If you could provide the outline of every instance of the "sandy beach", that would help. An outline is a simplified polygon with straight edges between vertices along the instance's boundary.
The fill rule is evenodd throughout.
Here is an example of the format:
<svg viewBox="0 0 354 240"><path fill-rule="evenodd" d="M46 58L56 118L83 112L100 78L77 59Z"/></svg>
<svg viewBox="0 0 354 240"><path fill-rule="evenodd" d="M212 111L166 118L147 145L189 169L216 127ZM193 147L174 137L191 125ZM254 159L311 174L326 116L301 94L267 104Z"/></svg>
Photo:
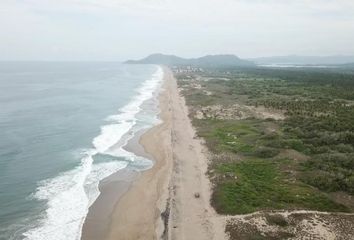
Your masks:
<svg viewBox="0 0 354 240"><path fill-rule="evenodd" d="M168 189L169 177L172 169L171 142L171 120L170 97L169 90L163 90L159 98L161 110L160 117L163 123L149 130L140 138L140 142L144 147L145 151L152 156L155 162L153 167L149 170L142 172L140 176L133 182L129 190L119 201L112 212L111 221L106 239L156 239L158 235L162 234L163 230L163 222L160 217L165 208L166 199L168 198ZM167 80L162 87L168 89Z"/></svg>
<svg viewBox="0 0 354 240"><path fill-rule="evenodd" d="M88 240L97 238L109 240L125 239L191 239L191 235L195 239L225 239L223 222L218 219L209 202L210 196L210 183L205 174L207 167L207 160L203 146L200 140L195 138L195 132L188 117L188 110L183 99L179 94L176 81L168 68L164 68L164 79L163 88L159 96L160 116L162 123L142 134L139 141L146 154L152 157L155 162L152 168L140 173L130 181L122 182L123 178L131 179L133 174L125 171L112 176L103 187L102 193L99 200L91 208L84 226L82 239ZM116 192L107 194L108 191Z"/></svg>

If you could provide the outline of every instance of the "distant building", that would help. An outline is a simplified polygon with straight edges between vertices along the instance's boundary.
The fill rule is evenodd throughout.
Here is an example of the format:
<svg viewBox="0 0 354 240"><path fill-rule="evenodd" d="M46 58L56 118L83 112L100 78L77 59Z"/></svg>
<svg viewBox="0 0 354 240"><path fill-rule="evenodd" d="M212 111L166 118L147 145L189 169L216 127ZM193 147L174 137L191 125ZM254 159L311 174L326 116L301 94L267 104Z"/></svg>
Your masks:
<svg viewBox="0 0 354 240"><path fill-rule="evenodd" d="M172 71L175 73L191 73L204 72L204 70L203 69L199 67L195 67L190 65L186 66L172 66Z"/></svg>

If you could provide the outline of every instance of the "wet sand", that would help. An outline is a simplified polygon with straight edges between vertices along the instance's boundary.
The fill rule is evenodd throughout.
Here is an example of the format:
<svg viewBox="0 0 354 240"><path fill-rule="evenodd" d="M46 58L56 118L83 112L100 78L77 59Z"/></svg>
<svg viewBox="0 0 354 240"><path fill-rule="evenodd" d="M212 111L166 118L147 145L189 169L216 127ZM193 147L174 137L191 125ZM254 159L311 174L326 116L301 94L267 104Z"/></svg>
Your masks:
<svg viewBox="0 0 354 240"><path fill-rule="evenodd" d="M118 176L126 173L118 173L117 180L107 179L107 183L102 182L102 193L97 201L92 206L83 230L83 240L102 239L102 240L173 239L225 239L224 230L224 220L218 217L210 205L210 183L205 174L207 170L207 163L206 152L200 140L195 137L195 132L188 116L188 110L184 102L184 98L180 96L176 81L168 68L164 68L164 79L163 90L159 96L161 124L152 128L142 135L139 142L143 147L145 153L149 154L154 159L154 165L151 169L138 173L126 172L127 176ZM120 177L132 177L133 181L124 182ZM130 150L141 153L143 149L134 147Z"/></svg>
<svg viewBox="0 0 354 240"><path fill-rule="evenodd" d="M172 169L171 146L171 122L170 95L168 89L169 82L166 78L166 71L165 73L165 79L163 87L164 89L159 96L160 108L160 118L163 122L157 126L149 130L141 136L140 143L144 148L146 153L150 154L153 158L155 162L153 167L146 171L142 172L140 176L133 182L128 192L120 199L112 213L111 221L106 239L156 239L161 235L164 228L160 215L164 211L168 194L169 177Z"/></svg>
<svg viewBox="0 0 354 240"><path fill-rule="evenodd" d="M100 182L99 188L101 193L98 198L90 208L83 227L81 239L86 240L93 240L104 239L107 234L111 219L111 215L113 211L116 204L123 195L123 194L127 192L133 180L137 177L139 173L133 170L127 169L123 169Z"/></svg>

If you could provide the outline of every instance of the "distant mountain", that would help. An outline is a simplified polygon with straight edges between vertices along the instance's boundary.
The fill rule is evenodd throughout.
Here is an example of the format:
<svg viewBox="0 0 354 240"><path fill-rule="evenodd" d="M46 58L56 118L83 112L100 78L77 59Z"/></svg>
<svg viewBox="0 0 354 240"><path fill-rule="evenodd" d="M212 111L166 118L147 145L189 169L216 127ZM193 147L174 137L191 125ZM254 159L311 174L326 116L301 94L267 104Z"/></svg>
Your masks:
<svg viewBox="0 0 354 240"><path fill-rule="evenodd" d="M174 64L177 65L182 64L187 60L173 55L156 54L152 54L140 60L129 60L124 63L129 64L159 64L170 65Z"/></svg>
<svg viewBox="0 0 354 240"><path fill-rule="evenodd" d="M251 61L241 59L238 57L234 55L208 55L203 57L189 60L192 64L192 65L211 66L215 65L222 66L254 66L255 64Z"/></svg>
<svg viewBox="0 0 354 240"><path fill-rule="evenodd" d="M354 69L354 61L353 63L349 63L340 65L338 65L338 67L349 68L350 69Z"/></svg>
<svg viewBox="0 0 354 240"><path fill-rule="evenodd" d="M333 56L303 56L292 55L288 56L284 56L266 57L247 59L259 64L263 65L270 64L285 64L306 65L337 65L342 64L353 63L354 61L354 56L345 56L341 55Z"/></svg>
<svg viewBox="0 0 354 240"><path fill-rule="evenodd" d="M239 66L256 66L253 62L246 60L241 59L234 55L208 55L203 57L187 59L172 55L156 54L152 54L147 57L140 60L130 60L124 63L131 64L153 64L176 65L188 65L205 67L222 66L226 67Z"/></svg>

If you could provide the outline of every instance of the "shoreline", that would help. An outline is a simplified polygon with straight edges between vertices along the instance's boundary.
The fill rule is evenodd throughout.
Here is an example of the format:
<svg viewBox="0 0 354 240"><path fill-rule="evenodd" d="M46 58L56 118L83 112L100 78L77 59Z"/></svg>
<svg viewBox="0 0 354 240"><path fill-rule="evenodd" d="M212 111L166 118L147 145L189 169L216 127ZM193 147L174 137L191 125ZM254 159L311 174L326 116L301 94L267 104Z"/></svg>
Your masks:
<svg viewBox="0 0 354 240"><path fill-rule="evenodd" d="M138 142L143 148L145 153L152 157L154 164L152 168L141 172L137 178L132 182L129 189L117 202L112 212L107 234L104 239L110 240L117 239L158 239L164 230L163 223L160 219L160 215L164 210L168 192L169 173L172 168L171 153L171 136L170 132L171 124L171 112L169 106L169 93L168 88L169 80L164 67L164 76L161 93L158 97L159 101L160 112L159 117L163 122L149 129L143 133Z"/></svg>
<svg viewBox="0 0 354 240"><path fill-rule="evenodd" d="M112 214L115 207L124 194L129 191L133 182L137 180L140 175L145 171L150 170L138 170L133 167L128 165L126 168L122 169L99 182L100 195L90 207L84 222L82 229L81 240L90 240L105 239L108 231L108 227L110 224ZM127 145L123 147L126 151L132 152L137 156L146 158L154 162L151 155L147 154L144 150L143 146L139 143L141 136L150 129L144 129L137 132L133 138L128 141Z"/></svg>
<svg viewBox="0 0 354 240"><path fill-rule="evenodd" d="M225 223L223 218L218 217L214 210L210 205L211 185L206 173L208 164L207 152L200 139L195 138L195 131L188 116L188 110L183 97L180 96L176 80L169 68L163 66L164 77L160 93L158 97L160 110L159 117L162 122L144 132L139 138L134 139L135 144L129 146L129 150L137 154L144 152L154 163L153 167L141 172L137 172L130 182L122 185L122 180L115 181L111 179L111 186L105 184L105 190L102 191L101 203L103 210L96 206L96 211L90 210L86 221L94 223L99 221L98 226L93 223L91 227L84 225L82 239L87 240L99 239L106 240L122 239L126 240L147 239L191 239L187 236L193 236L193 239L225 239ZM114 196L110 198L111 205L105 203L103 194ZM119 175L123 174L126 170L110 176L119 180ZM89 213L99 213L96 217ZM103 214L106 218L98 217ZM106 194L111 191L116 193Z"/></svg>
<svg viewBox="0 0 354 240"><path fill-rule="evenodd" d="M106 235L108 230L108 226L110 222L110 217L114 208L116 204L119 200L129 189L133 181L137 178L139 173L130 169L125 168L111 175L99 183L100 194L96 201L91 205L89 209L82 228L81 240L89 240L104 239Z"/></svg>
<svg viewBox="0 0 354 240"><path fill-rule="evenodd" d="M167 104L164 104L167 96L167 92L165 88L166 82L165 73L164 78L156 97L158 102L159 111L158 115L161 123L150 128L141 130L130 140L124 148L138 156L144 157L154 162L153 165L150 169L139 171L128 166L128 167L113 174L100 182L99 187L101 194L91 206L89 210L83 225L81 239L84 240L110 239L110 236L115 225L115 218L118 214L116 209L122 200L124 202L125 195L130 195L129 192L134 190L137 184L147 178L143 175L155 176L157 168L160 168L160 160L165 156L158 157L158 159L147 151L146 148L142 142L149 142L151 138L151 135L154 136L158 130L167 129L167 126L163 126L168 117L167 111L168 113ZM170 145L167 140L166 147ZM156 226L148 226L152 229ZM162 180L159 182L166 182L168 181ZM159 140L163 138L160 136Z"/></svg>

